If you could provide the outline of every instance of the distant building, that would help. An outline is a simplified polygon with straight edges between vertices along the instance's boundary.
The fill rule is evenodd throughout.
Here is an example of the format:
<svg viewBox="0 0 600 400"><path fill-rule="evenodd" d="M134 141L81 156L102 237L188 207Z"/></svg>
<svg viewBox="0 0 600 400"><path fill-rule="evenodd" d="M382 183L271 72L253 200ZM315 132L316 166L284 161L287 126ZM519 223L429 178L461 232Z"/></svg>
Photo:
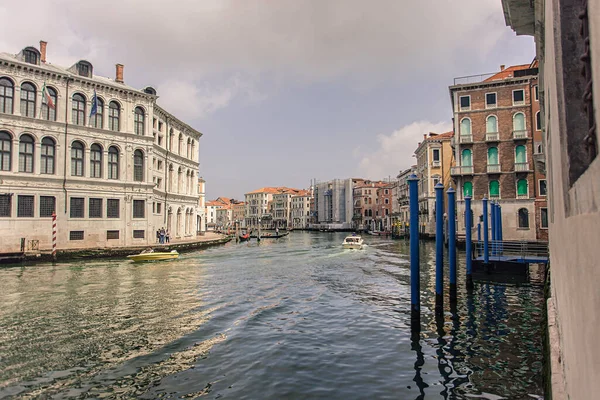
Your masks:
<svg viewBox="0 0 600 400"><path fill-rule="evenodd" d="M290 188L283 188L277 193L273 194L273 207L272 214L274 227L283 228L291 227L292 223L291 214L292 209L291 205L293 196L299 194L302 190Z"/></svg>
<svg viewBox="0 0 600 400"><path fill-rule="evenodd" d="M206 221L207 229L215 229L218 224L218 219L217 210L229 207L231 203L231 199L224 197L219 197L215 200L206 202ZM223 217L221 214L221 220Z"/></svg>
<svg viewBox="0 0 600 400"><path fill-rule="evenodd" d="M397 177L397 185L395 191L394 200L397 205L394 209L393 214L393 222L398 229L396 233L403 233L405 228L407 227L410 219L409 212L409 194L408 177L413 174L416 174L417 166L413 165L412 167L400 172Z"/></svg>
<svg viewBox="0 0 600 400"><path fill-rule="evenodd" d="M598 289L600 250L599 242L600 232L600 156L598 128L600 92L599 87L600 34L597 29L600 25L599 1L554 1L504 0L503 5L506 22L520 35L533 35L535 39L541 74L539 95L542 113L542 156L536 158L536 164L547 170L549 205L547 209L539 208L541 223L549 225L550 283L547 305L549 363L545 369L551 388L548 399L592 399L600 390L599 370L600 348L592 342L600 327L600 293Z"/></svg>
<svg viewBox="0 0 600 400"><path fill-rule="evenodd" d="M292 228L297 229L304 229L308 228L310 221L310 206L312 198L311 192L307 190L303 190L298 193L292 196L291 201L291 214Z"/></svg>
<svg viewBox="0 0 600 400"><path fill-rule="evenodd" d="M533 155L542 153L541 122L539 109L538 70L537 60L529 64L508 67L500 66L500 71L491 74L474 77L456 78L450 89L456 133L454 143L456 164L452 169L452 176L456 181L459 209L466 194L471 194L474 199L474 217L482 213L480 200L485 196L501 204L503 219L503 240L526 240L547 239L547 224L542 224L541 213L547 213L546 196L546 181L542 171L534 169ZM459 212L458 234L464 234L464 214Z"/></svg>
<svg viewBox="0 0 600 400"><path fill-rule="evenodd" d="M426 135L415 151L417 162L417 168L416 173L419 180L418 186L419 202L419 231L423 234L431 236L435 234L435 186L439 183L444 184L444 201L445 205L444 209L447 210L447 202L446 191L450 186L451 178L450 171L454 160L451 145L451 141L454 135L453 132L447 132L442 134L430 133Z"/></svg>
<svg viewBox="0 0 600 400"><path fill-rule="evenodd" d="M265 187L245 194L245 198L246 210L245 214L246 226L251 228L258 227L260 222L261 227L266 228L274 228L276 223L281 227L286 226L290 218L289 214L292 195L298 192L298 189L293 189L285 187Z"/></svg>
<svg viewBox="0 0 600 400"><path fill-rule="evenodd" d="M398 183L394 182L381 182L380 186L377 191L377 200L376 202L377 206L375 218L376 220L376 229L380 231L391 232L392 228L392 214L393 192Z"/></svg>
<svg viewBox="0 0 600 400"><path fill-rule="evenodd" d="M245 202L238 201L236 200L232 200L231 208L232 210L232 220L235 224L237 222L239 228L245 228L246 226L245 216L246 206Z"/></svg>
<svg viewBox="0 0 600 400"><path fill-rule="evenodd" d="M313 228L324 229L352 229L353 205L353 179L336 179L328 182L317 183L314 190L316 221Z"/></svg>
<svg viewBox="0 0 600 400"><path fill-rule="evenodd" d="M206 231L206 213L205 192L206 184L204 179L201 176L198 180L198 192L199 198L198 200L197 219L196 229L198 234Z"/></svg>

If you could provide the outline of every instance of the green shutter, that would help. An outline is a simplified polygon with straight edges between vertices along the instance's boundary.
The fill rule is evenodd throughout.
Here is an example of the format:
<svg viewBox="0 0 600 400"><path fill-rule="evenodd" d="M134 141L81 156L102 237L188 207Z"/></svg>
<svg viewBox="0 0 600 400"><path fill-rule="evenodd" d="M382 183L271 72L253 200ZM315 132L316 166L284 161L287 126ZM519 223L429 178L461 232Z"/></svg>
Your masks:
<svg viewBox="0 0 600 400"><path fill-rule="evenodd" d="M463 166L472 166L472 154L470 149L466 149L462 151L461 164Z"/></svg>
<svg viewBox="0 0 600 400"><path fill-rule="evenodd" d="M517 194L520 195L527 195L528 193L528 184L527 180L523 179L522 179L517 182Z"/></svg>
<svg viewBox="0 0 600 400"><path fill-rule="evenodd" d="M472 183L470 182L465 182L463 185L463 195L466 196L473 196L472 191Z"/></svg>
<svg viewBox="0 0 600 400"><path fill-rule="evenodd" d="M524 145L520 145L516 147L515 152L515 162L518 163L526 163L526 149Z"/></svg>
<svg viewBox="0 0 600 400"><path fill-rule="evenodd" d="M489 133L493 133L497 132L497 120L495 116L490 116L487 118L486 125L486 132Z"/></svg>
<svg viewBox="0 0 600 400"><path fill-rule="evenodd" d="M470 135L471 133L471 122L467 117L460 122L460 135Z"/></svg>
<svg viewBox="0 0 600 400"><path fill-rule="evenodd" d="M490 197L499 197L499 181L497 180L493 180L489 182Z"/></svg>
<svg viewBox="0 0 600 400"><path fill-rule="evenodd" d="M492 147L488 149L488 164L491 165L497 165L499 164L498 157L498 150L496 147Z"/></svg>

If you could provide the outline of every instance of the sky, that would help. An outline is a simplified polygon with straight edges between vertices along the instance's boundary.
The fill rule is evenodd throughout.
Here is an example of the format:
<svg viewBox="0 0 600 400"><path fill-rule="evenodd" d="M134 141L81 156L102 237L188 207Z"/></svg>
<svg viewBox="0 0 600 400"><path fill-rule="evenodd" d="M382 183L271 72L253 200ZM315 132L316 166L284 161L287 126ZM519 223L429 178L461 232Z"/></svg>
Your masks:
<svg viewBox="0 0 600 400"><path fill-rule="evenodd" d="M207 199L224 196L243 200L244 193L266 186L309 187L312 178L321 181L339 178L389 179L416 162L412 155L424 133L450 131L452 114L448 88L456 77L499 71L499 66L529 63L536 54L532 37L518 37L505 24L500 0L422 0L418 1L384 0L160 0L31 0L26 1L0 1L0 52L17 53L29 44L38 47L39 40L48 41L48 62L67 67L84 58L92 63L96 75L114 77L115 63L124 64L124 81L134 87L155 86L162 107L204 134L200 140L200 175L205 179Z"/></svg>

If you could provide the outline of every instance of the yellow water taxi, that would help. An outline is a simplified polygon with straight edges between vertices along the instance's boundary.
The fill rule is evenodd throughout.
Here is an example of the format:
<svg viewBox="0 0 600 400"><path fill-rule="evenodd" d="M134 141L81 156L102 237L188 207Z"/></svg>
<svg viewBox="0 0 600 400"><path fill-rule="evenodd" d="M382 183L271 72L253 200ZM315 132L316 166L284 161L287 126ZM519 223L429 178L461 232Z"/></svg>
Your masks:
<svg viewBox="0 0 600 400"><path fill-rule="evenodd" d="M158 261L162 260L177 259L179 256L179 254L175 249L170 252L155 252L151 250L146 250L139 254L126 256L130 259L135 262L152 261Z"/></svg>

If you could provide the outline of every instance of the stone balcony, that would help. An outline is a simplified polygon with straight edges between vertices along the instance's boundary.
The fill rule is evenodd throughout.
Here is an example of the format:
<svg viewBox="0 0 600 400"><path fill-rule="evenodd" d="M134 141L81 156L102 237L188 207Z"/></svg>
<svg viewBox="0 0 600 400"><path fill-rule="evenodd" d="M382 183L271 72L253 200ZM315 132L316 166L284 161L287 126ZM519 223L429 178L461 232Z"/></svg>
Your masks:
<svg viewBox="0 0 600 400"><path fill-rule="evenodd" d="M453 166L455 167L451 167L451 175L457 176L464 175L473 175L473 166Z"/></svg>
<svg viewBox="0 0 600 400"><path fill-rule="evenodd" d="M515 163L515 167L514 168L515 172L528 172L529 170L529 165L526 161L526 163Z"/></svg>
<svg viewBox="0 0 600 400"><path fill-rule="evenodd" d="M459 142L462 144L466 144L473 143L473 135L471 134L465 135L467 134L461 134L459 137Z"/></svg>
<svg viewBox="0 0 600 400"><path fill-rule="evenodd" d="M500 140L499 133L500 132L489 132L488 134L487 132L485 138L486 142L497 142Z"/></svg>
<svg viewBox="0 0 600 400"><path fill-rule="evenodd" d="M528 139L528 131L526 130L516 130L518 131L513 131L513 139L516 140L521 140Z"/></svg>
<svg viewBox="0 0 600 400"><path fill-rule="evenodd" d="M487 173L500 173L501 171L501 165L499 164L488 164L487 167Z"/></svg>

